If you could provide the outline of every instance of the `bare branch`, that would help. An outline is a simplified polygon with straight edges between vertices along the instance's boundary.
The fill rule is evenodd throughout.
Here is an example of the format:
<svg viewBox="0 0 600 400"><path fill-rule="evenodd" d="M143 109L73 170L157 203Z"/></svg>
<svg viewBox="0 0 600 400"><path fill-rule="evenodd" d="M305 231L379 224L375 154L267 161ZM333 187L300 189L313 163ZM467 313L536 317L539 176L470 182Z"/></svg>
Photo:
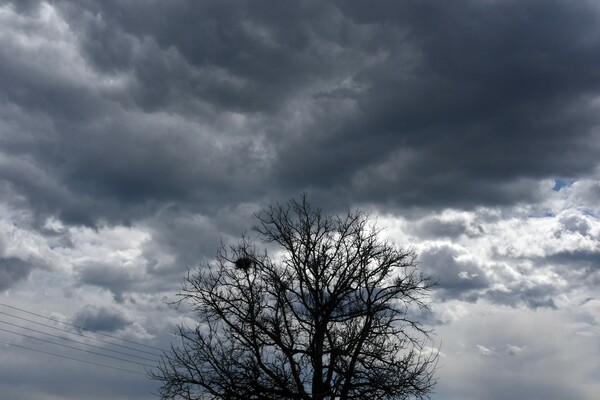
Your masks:
<svg viewBox="0 0 600 400"><path fill-rule="evenodd" d="M180 341L163 358L158 370L150 373L151 377L164 382L159 393L163 399L342 399L426 399L435 384L434 373L437 360L436 352L424 352L430 333L413 317L410 310L427 308L428 295L433 283L419 272L414 251L399 248L382 239L379 231L371 226L368 215L361 212L349 212L343 216L329 215L312 208L305 195L298 200L270 206L256 215L258 222L254 229L263 241L280 245L283 254L276 260L244 237L238 245L228 249L222 248L213 263L188 273L179 297L197 312L197 327L180 326L177 332Z"/></svg>

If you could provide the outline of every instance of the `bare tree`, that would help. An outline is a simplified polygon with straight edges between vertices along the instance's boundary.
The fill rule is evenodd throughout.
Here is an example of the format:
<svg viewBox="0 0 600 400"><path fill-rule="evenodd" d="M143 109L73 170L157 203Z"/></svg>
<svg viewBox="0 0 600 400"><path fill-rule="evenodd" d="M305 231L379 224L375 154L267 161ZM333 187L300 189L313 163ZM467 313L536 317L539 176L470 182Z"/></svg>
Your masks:
<svg viewBox="0 0 600 400"><path fill-rule="evenodd" d="M163 358L158 370L150 373L153 378L163 382L159 393L163 399L342 399L426 399L435 382L433 375L437 358L435 351L428 351L429 332L411 315L427 306L426 299L433 282L418 272L414 251L401 249L383 239L364 212L349 212L342 216L328 215L313 209L304 195L299 201L292 200L286 205L275 204L257 214L258 222L254 229L262 240L277 245L281 251L270 255L266 250L258 251L255 245L245 237L236 247L221 250L213 263L189 273L179 296L197 312L199 320L196 327L180 326L177 333L179 340Z"/></svg>

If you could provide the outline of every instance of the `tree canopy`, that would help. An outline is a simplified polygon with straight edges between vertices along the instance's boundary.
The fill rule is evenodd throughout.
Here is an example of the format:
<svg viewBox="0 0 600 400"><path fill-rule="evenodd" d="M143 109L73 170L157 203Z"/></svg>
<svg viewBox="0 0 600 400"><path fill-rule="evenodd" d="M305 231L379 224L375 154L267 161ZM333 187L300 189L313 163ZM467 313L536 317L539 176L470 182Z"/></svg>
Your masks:
<svg viewBox="0 0 600 400"><path fill-rule="evenodd" d="M428 307L428 295L433 283L419 272L414 251L402 248L384 239L367 214L360 211L349 211L342 215L327 214L311 207L305 196L285 204L273 204L257 214L257 225L252 229L264 243L277 250L260 249L255 242L244 236L237 245L221 249L213 262L188 272L179 299L192 307L198 318L196 326L179 325L177 332L178 340L164 356L158 369L149 374L162 382L159 394L165 399L304 399L426 399L433 388L437 352L427 347L430 333L418 320L419 311Z"/></svg>

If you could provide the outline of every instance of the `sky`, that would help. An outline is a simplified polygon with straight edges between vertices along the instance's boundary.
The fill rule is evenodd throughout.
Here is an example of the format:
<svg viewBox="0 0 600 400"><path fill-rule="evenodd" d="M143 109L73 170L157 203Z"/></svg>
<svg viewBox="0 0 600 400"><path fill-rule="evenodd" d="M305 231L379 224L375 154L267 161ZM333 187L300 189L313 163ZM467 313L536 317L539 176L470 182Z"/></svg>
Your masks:
<svg viewBox="0 0 600 400"><path fill-rule="evenodd" d="M143 376L143 358L168 347L178 321L193 323L193 313L172 306L187 270L208 263L222 243L233 243L253 225L255 211L306 193L313 205L333 213L353 208L368 211L391 242L417 250L420 269L440 282L432 294L432 312L422 320L436 331L434 342L440 353L434 400L597 399L600 387L600 2L583 0L345 1L234 1L0 0L0 394L13 400L120 399L154 399L158 383ZM125 361L57 346L25 335L60 341L33 330L64 336L79 333L69 345L121 349Z"/></svg>

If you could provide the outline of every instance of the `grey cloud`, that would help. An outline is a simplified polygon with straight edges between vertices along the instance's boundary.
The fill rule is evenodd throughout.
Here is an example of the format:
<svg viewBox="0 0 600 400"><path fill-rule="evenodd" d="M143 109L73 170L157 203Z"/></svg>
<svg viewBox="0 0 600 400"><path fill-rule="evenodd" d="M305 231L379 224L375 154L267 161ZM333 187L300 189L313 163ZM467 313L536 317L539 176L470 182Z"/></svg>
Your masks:
<svg viewBox="0 0 600 400"><path fill-rule="evenodd" d="M17 252L8 252L5 245L14 239L14 235L10 233L0 232L0 293L12 288L17 284L27 279L34 269L47 269L48 267L45 260L39 255L27 253L27 243L16 243Z"/></svg>
<svg viewBox="0 0 600 400"><path fill-rule="evenodd" d="M88 304L79 310L74 316L72 320L72 323L85 329L106 332L114 332L125 328L132 322L116 309L104 307L98 307Z"/></svg>
<svg viewBox="0 0 600 400"><path fill-rule="evenodd" d="M76 307L103 299L74 313L73 322L94 329L148 337L167 346L172 319L189 315L186 310L170 311L163 303L176 293L186 268L204 264L223 243L234 241L253 223L252 212L273 201L308 192L313 203L331 212L359 206L410 219L406 233L425 243L420 266L439 281L433 300L448 306L448 316L423 313L417 319L451 335L438 337L457 352L447 352L448 372L467 371L441 383L440 398L583 398L593 384L570 369L590 351L581 349L584 339L568 334L569 352L550 340L540 353L528 353L544 338L545 316L556 318L556 328L570 325L560 314L565 292L570 297L600 286L600 266L592 241L598 230L594 220L577 213L560 215L555 238L584 239L588 250L572 249L530 259L485 253L493 239L508 240L496 224L548 200L547 179L559 177L570 184L551 198L582 210L600 202L597 155L600 143L597 99L600 88L600 16L596 2L556 0L365 2L352 1L240 2L228 1L53 1L14 1L0 30L0 195L4 207L19 213L22 230L35 229L74 270L55 272ZM147 398L147 383L70 366L33 368L37 362L11 364L0 372L3 393L14 399L24 395L14 385L28 388L27 398L118 398ZM83 224L101 233L115 225L127 225L147 235L132 267L90 256L94 263L73 259L87 248L68 232ZM36 268L44 268L44 260L0 253L0 290L19 290ZM473 211L477 222L491 229L489 238L469 218L446 218L438 211L448 208ZM459 354L457 342L465 339L475 354ZM56 231L44 225L51 216L66 225ZM491 358L475 353L477 343L497 354ZM120 309L126 306L141 317L133 323ZM56 20L43 22L43 10L56 10ZM502 330L523 336L490 340ZM474 242L485 247L468 253ZM493 325L500 313L511 315ZM524 211L511 206L526 203Z"/></svg>
<svg viewBox="0 0 600 400"><path fill-rule="evenodd" d="M144 249L143 257L148 261L147 270L150 275L163 276L176 274L176 280L181 278L186 268L198 267L215 256L221 246L237 243L243 234L251 234L248 230L255 222L253 212L258 210L256 206L250 204L234 206L226 206L218 208L207 214L193 214L174 205L163 208L156 217L146 223L152 234L152 240ZM170 256L166 262L160 259L165 255Z"/></svg>
<svg viewBox="0 0 600 400"><path fill-rule="evenodd" d="M158 248L174 255L175 264L189 264L213 253L218 237L240 234L212 221L242 202L262 203L308 190L328 208L343 208L350 204L373 203L379 207L466 208L540 200L539 179L550 176L573 176L591 171L597 163L596 113L587 100L598 89L596 39L598 13L592 3L532 2L468 2L453 6L442 2L382 3L367 7L360 3L296 3L290 7L263 3L236 5L217 2L136 5L116 2L53 2L60 18L65 18L91 75L121 82L109 91L97 82L76 82L34 63L16 44L2 48L3 101L18 113L1 115L8 132L3 137L3 167L0 173L8 201L36 213L38 230L49 215L73 225L142 224L152 229ZM414 228L419 237L455 237L478 234L467 222L430 218ZM90 267L79 272L80 282L108 288L118 295L131 288L129 278ZM451 264L452 276L446 277L456 290L486 284L478 266ZM159 274L177 271L147 250L148 274ZM45 34L30 13L28 22L19 28L36 37ZM194 229L184 223L187 215L205 215L205 227ZM585 222L563 219L564 228L587 232ZM595 187L590 184L577 190L581 198L594 199ZM172 206L182 208L175 214L162 211ZM560 18L561 30L553 29Z"/></svg>
<svg viewBox="0 0 600 400"><path fill-rule="evenodd" d="M574 267L578 267L579 271L587 271L591 272L596 270L600 270L600 251L594 250L575 249L571 250L565 250L550 254L540 259L541 262L551 265L557 265L563 273L576 272Z"/></svg>
<svg viewBox="0 0 600 400"><path fill-rule="evenodd" d="M0 293L12 287L17 283L27 278L34 269L39 268L39 266L15 257L0 257Z"/></svg>
<svg viewBox="0 0 600 400"><path fill-rule="evenodd" d="M443 237L455 239L461 235L466 235L470 237L481 235L484 232L482 227L463 218L458 218L446 219L434 216L426 218L408 227L421 238L438 238Z"/></svg>
<svg viewBox="0 0 600 400"><path fill-rule="evenodd" d="M73 65L71 60L62 57L68 53L67 44L59 41L62 37L54 31L55 27L49 22L42 23L39 16L24 16L26 22L10 24L1 28L4 33L13 31L22 38L30 36L41 39L42 43L35 43L39 48L35 51L21 48L19 39L12 41L10 34L3 38L3 45L0 49L0 86L3 90L0 94L0 99L7 104L14 105L26 111L34 118L50 117L54 123L45 128L50 131L55 122L67 121L80 124L106 116L110 109L91 85L78 79L78 65ZM64 132L66 139L69 132Z"/></svg>
<svg viewBox="0 0 600 400"><path fill-rule="evenodd" d="M76 400L80 399L99 400L109 398L117 400L148 400L153 397L147 393L156 387L143 375L135 375L98 367L69 360L61 359L41 354L28 358L22 349L7 347L3 347L3 352L11 362L0 366L0 380L3 396L16 400L51 400L59 398L66 400ZM107 362L100 357L92 359L99 363Z"/></svg>
<svg viewBox="0 0 600 400"><path fill-rule="evenodd" d="M76 286L91 285L107 290L117 302L133 301L133 294L175 293L180 287L180 281L186 272L186 268L193 268L204 264L215 255L221 245L239 240L240 236L252 223L250 215L253 209L226 207L216 209L206 214L195 213L176 204L172 204L160 208L152 218L139 219L136 223L137 227L147 233L151 238L142 244L141 253L136 260L136 265L111 264L98 259L92 262L79 263L75 266Z"/></svg>
<svg viewBox="0 0 600 400"><path fill-rule="evenodd" d="M574 198L581 206L586 207L593 204L598 204L600 201L600 184L598 181L590 180L584 180L573 183L573 194Z"/></svg>
<svg viewBox="0 0 600 400"><path fill-rule="evenodd" d="M472 207L473 203L508 204L518 199L532 200L534 185L515 187L514 182L527 177L533 180L562 172L568 175L589 171L596 165L597 136L594 132L598 122L592 106L587 103L588 93L596 91L600 82L595 71L598 64L597 41L590 39L590 32L595 31L598 12L592 3L547 2L531 1L524 4L520 2L464 3L460 6L443 2L381 3L373 7L358 3L340 3L340 7L358 23L377 25L383 19L399 31L409 31L403 42L410 41L418 56L411 65L400 54L407 46L398 45L386 47L390 55L386 61L360 74L369 90L358 100L362 118L351 118L347 131L329 145L333 148L341 143L348 149L353 144L365 154L347 159L357 160L356 172L380 163L400 148L411 149L415 155L396 165L390 163L384 174L367 176L368 186L353 188L365 197L394 199L400 203L434 206L441 202ZM469 24L464 23L464 15L469 15Z"/></svg>
<svg viewBox="0 0 600 400"><path fill-rule="evenodd" d="M155 213L162 203L179 202L192 209L201 208L205 211L226 200L238 201L259 195L261 187L255 183L269 174L260 163L261 152L251 151L252 143L245 139L223 139L232 143L221 151L219 141L197 136L188 130L205 129L197 125L179 126L177 122L154 120L134 123L126 116L121 119L93 129L82 127L79 134L84 135L65 142L31 144L29 151L37 155L35 162L27 158L10 158L0 175L19 196L14 196L20 202L26 202L33 211L40 215L40 220L52 215L60 217L65 223L94 226L103 220L112 223L130 223L140 217ZM170 131L170 135L163 136L164 130Z"/></svg>
<svg viewBox="0 0 600 400"><path fill-rule="evenodd" d="M439 391L441 399L490 399L497 400L510 398L555 399L570 398L582 400L592 400L595 396L594 385L586 386L572 376L593 376L598 364L586 356L593 345L594 337L587 338L582 341L575 339L577 329L567 315L572 315L574 310L561 311L551 310L527 310L522 308L506 312L506 307L488 307L480 303L473 306L473 312L453 324L440 326L436 329L445 332L443 350L447 354L446 363L440 370ZM491 351L487 357L479 352L477 344ZM450 355L457 351L456 357Z"/></svg>
<svg viewBox="0 0 600 400"><path fill-rule="evenodd" d="M103 288L111 292L115 300L121 304L124 300L124 294L138 285L142 285L143 276L136 276L133 271L128 270L127 268L108 265L100 263L88 263L79 267L76 273L77 277L78 285L91 285Z"/></svg>
<svg viewBox="0 0 600 400"><path fill-rule="evenodd" d="M559 221L564 230L571 232L577 232L583 236L587 236L590 231L590 225L587 220L578 215L564 215L560 217ZM557 233L560 235L561 230Z"/></svg>
<svg viewBox="0 0 600 400"><path fill-rule="evenodd" d="M537 377L535 382L528 378L527 371L523 371L523 375L519 376L509 372L500 379L493 374L485 376L480 376L476 386L478 389L477 395L487 399L497 400L509 398L516 398L523 397L554 400L560 400L566 398L577 398L582 399L586 398L584 393L580 388L574 387L565 388L562 382L550 382L542 378Z"/></svg>
<svg viewBox="0 0 600 400"><path fill-rule="evenodd" d="M555 309L557 307L554 298L566 290L560 281L543 282L532 281L528 277L529 271L523 270L523 276L515 277L513 273L506 274L502 272L505 266L501 264L478 265L474 260L460 258L461 252L448 245L440 244L431 246L419 255L421 269L432 276L438 283L435 292L435 297L440 301L446 301L454 299L471 302L483 299L492 303L506 305L512 307L525 306L532 309L543 308ZM534 261L540 264L536 269L536 274L545 271L549 274L555 272L572 283L568 290L572 290L581 284L583 272L575 273L571 271L566 271L547 265L549 258ZM565 265L572 266L573 260L568 260ZM510 260L511 264L520 260ZM513 266L519 269L518 265Z"/></svg>
<svg viewBox="0 0 600 400"><path fill-rule="evenodd" d="M40 0L1 0L0 4L5 4L9 5L14 8L20 13L27 14L31 14L36 12L39 8Z"/></svg>
<svg viewBox="0 0 600 400"><path fill-rule="evenodd" d="M442 245L437 247L433 247L419 254L419 260L422 270L426 273L431 275L434 280L438 282L438 286L436 289L436 296L442 299L460 299L468 301L475 301L479 296L479 291L488 287L490 282L483 268L471 261L463 261L457 259L459 252L448 246Z"/></svg>
<svg viewBox="0 0 600 400"><path fill-rule="evenodd" d="M467 227L465 221L443 221L439 219L432 219L422 222L416 230L420 236L431 237L447 237L454 238L466 233Z"/></svg>
<svg viewBox="0 0 600 400"><path fill-rule="evenodd" d="M523 281L509 282L506 290L501 290L491 289L486 292L485 297L491 301L498 304L508 305L512 307L516 307L524 305L531 309L544 308L556 309L557 307L553 297L563 292L556 285L550 284L537 284L533 286Z"/></svg>
<svg viewBox="0 0 600 400"><path fill-rule="evenodd" d="M285 103L286 97L306 84L338 72L332 65L342 65L329 54L328 42L337 47L341 34L330 25L338 26L339 18L328 18L336 13L330 6L316 2L303 2L286 5L260 1L251 5L224 1L131 4L108 1L87 3L84 9L76 4L64 3L60 6L82 30L82 49L96 66L108 71L125 68L132 69L143 91L138 99L141 105L164 106L174 99L173 95L210 102L220 108L244 112L268 111ZM131 41L142 37L155 44L154 54L140 57ZM178 59L179 67L169 62Z"/></svg>
<svg viewBox="0 0 600 400"><path fill-rule="evenodd" d="M468 2L455 5L438 2L376 4L300 2L290 6L270 3L184 2L165 3L51 2L68 24L86 68L98 81L78 82L39 67L30 53L14 53L16 44L1 50L3 102L30 114L13 124L11 130L25 129L24 135L10 137L3 150L7 157L20 160L2 177L41 219L54 214L69 224L129 223L152 216L166 204L181 203L184 207L204 213L217 206L289 197L305 190L319 194L333 206L340 203L374 203L382 207L465 208L539 200L538 179L553 176L573 176L589 172L596 166L598 113L588 101L600 86L596 37L598 14L592 3L530 2ZM21 164L32 164L50 178L31 177L31 169ZM31 36L45 34L31 21ZM102 79L121 83L103 87ZM49 178L53 187L35 183Z"/></svg>
<svg viewBox="0 0 600 400"><path fill-rule="evenodd" d="M13 158L3 164L0 170L0 178L21 196L7 193L6 200L21 206L28 205L35 215L35 226L41 227L46 217L55 215L67 224L88 225L94 225L94 221L87 208L91 199L83 194L78 198L52 176L48 176L48 171L43 170L28 160Z"/></svg>

